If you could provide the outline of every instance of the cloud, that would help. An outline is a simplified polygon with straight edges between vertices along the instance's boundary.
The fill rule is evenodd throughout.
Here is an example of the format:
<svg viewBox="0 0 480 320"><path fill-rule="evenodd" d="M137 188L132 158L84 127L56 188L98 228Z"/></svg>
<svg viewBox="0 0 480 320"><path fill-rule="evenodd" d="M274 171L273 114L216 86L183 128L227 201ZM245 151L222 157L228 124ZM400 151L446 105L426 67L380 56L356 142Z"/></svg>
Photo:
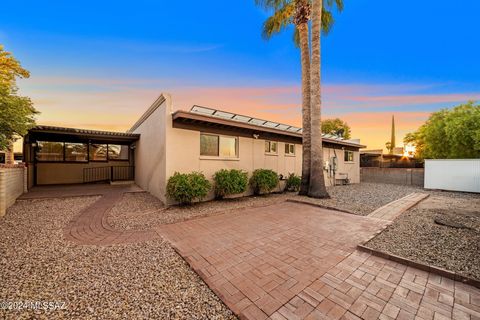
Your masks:
<svg viewBox="0 0 480 320"><path fill-rule="evenodd" d="M197 86L167 79L157 78L114 78L58 77L42 76L20 81L22 93L32 97L36 107L41 111L38 122L43 124L123 131L129 128L151 104L161 92L168 92L172 94L174 109L189 110L192 105L196 104L298 126L301 126L301 88L297 85L245 86ZM435 94L431 92L437 88L434 84L325 84L323 88L323 107L322 114L324 118L339 117L347 121L352 126L353 136L361 138L371 148L382 147L389 137L391 115L395 113L397 129L398 145L404 134L415 129L428 118L430 111L445 106L450 103L461 103L471 99L480 99L480 92L462 93L450 92ZM409 106L418 106L414 112L407 112Z"/></svg>

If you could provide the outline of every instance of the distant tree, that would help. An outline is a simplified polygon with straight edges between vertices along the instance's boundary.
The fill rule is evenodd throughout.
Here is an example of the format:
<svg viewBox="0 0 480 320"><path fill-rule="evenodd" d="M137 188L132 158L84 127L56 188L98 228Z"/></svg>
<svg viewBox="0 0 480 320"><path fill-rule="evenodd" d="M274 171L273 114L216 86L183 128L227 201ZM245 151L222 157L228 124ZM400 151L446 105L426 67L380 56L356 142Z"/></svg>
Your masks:
<svg viewBox="0 0 480 320"><path fill-rule="evenodd" d="M469 102L451 109L443 109L437 112L432 113L430 117L417 131L407 134L404 139L404 144L413 144L416 148L416 157L427 159L443 159L480 158L480 105L473 102Z"/></svg>
<svg viewBox="0 0 480 320"><path fill-rule="evenodd" d="M386 141L385 146L388 151L388 153L392 154L393 152L393 148L391 142L387 142Z"/></svg>
<svg viewBox="0 0 480 320"><path fill-rule="evenodd" d="M350 139L351 137L351 130L349 125L344 121L338 118L334 118L336 119L328 119L322 120L322 133L327 134L337 134L341 133L344 139Z"/></svg>
<svg viewBox="0 0 480 320"><path fill-rule="evenodd" d="M13 163L13 142L20 137L26 134L29 129L36 123L34 117L38 112L34 109L33 104L29 98L18 95L18 89L16 83L16 78L29 78L29 73L26 69L22 68L18 60L16 60L10 52L5 51L2 45L0 45L0 150L6 150L6 163Z"/></svg>

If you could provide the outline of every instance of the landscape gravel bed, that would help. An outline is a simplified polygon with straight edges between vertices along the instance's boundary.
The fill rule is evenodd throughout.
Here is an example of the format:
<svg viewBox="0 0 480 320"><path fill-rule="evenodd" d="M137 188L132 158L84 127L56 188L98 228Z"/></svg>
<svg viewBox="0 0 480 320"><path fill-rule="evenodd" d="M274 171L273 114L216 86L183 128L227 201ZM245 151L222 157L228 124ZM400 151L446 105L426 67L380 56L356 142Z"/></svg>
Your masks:
<svg viewBox="0 0 480 320"><path fill-rule="evenodd" d="M400 185L373 183L362 183L358 184L353 184L342 186L338 186L327 188L331 199L316 199L298 195L296 199L315 204L336 208L360 215L367 215L373 211L393 201L401 198L413 192L418 192L421 188Z"/></svg>
<svg viewBox="0 0 480 320"><path fill-rule="evenodd" d="M204 202L188 206L173 206L166 208L158 199L147 193L126 193L121 201L116 204L109 215L109 223L116 228L125 229L147 230L157 225L182 221L192 218L226 213L236 209L256 206L261 207L292 199L347 211L355 214L366 215L378 208L390 202L422 189L415 187L369 183L362 183L343 186L327 187L331 199L314 199L303 196L299 196L295 193L272 194L263 196L253 196Z"/></svg>
<svg viewBox="0 0 480 320"><path fill-rule="evenodd" d="M63 237L63 228L73 216L95 201L98 197L79 197L75 198L17 201L0 220L0 302L32 302L50 302L65 303L65 310L16 310L0 309L0 319L58 319L62 318L91 319L236 319L233 314L189 267L185 261L165 241L159 240L143 243L103 247L78 245L65 241Z"/></svg>
<svg viewBox="0 0 480 320"><path fill-rule="evenodd" d="M431 196L412 209L406 212L396 219L392 225L366 244L367 247L400 256L421 263L434 266L453 271L468 277L480 280L480 196L473 194L431 191Z"/></svg>
<svg viewBox="0 0 480 320"><path fill-rule="evenodd" d="M203 202L187 206L174 206L166 207L155 197L147 193L126 193L110 212L108 220L113 227L121 229L128 229L147 230L161 224L173 223L187 220L196 217L200 217L221 214L237 209L256 206L264 206L277 203L294 196L294 193L276 194L272 194L264 196L253 196Z"/></svg>

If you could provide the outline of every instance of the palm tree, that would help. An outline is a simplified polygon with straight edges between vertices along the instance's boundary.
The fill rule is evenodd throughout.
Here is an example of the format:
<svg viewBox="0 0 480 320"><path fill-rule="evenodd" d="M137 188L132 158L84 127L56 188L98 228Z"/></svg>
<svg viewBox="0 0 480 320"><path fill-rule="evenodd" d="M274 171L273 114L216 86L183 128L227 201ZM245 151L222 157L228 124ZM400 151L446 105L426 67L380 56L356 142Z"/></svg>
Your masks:
<svg viewBox="0 0 480 320"><path fill-rule="evenodd" d="M312 50L311 55L310 84L311 110L311 161L310 180L308 196L316 198L330 198L326 189L323 168L323 151L322 142L321 119L321 33L323 25L331 25L333 22L333 17L330 11L324 10L325 5L330 8L336 5L339 11L343 10L343 0L325 0L325 4L322 0L313 0L312 5L312 41L311 46Z"/></svg>
<svg viewBox="0 0 480 320"><path fill-rule="evenodd" d="M310 109L311 105L310 98L310 59L309 36L309 30L308 21L310 20L311 0L255 0L256 4L268 10L274 9L273 15L266 20L263 26L262 35L264 39L269 39L275 34L277 34L292 24L295 24L294 40L295 44L300 48L301 58L302 80L302 125L303 129L302 148L303 152L302 175L302 181L299 194L304 195L308 194L309 189L311 158L311 143L310 132L311 122ZM322 32L326 35L330 31L334 21L331 13L328 9L324 9L322 19ZM338 6L339 9L344 6ZM342 0L337 0L341 3Z"/></svg>

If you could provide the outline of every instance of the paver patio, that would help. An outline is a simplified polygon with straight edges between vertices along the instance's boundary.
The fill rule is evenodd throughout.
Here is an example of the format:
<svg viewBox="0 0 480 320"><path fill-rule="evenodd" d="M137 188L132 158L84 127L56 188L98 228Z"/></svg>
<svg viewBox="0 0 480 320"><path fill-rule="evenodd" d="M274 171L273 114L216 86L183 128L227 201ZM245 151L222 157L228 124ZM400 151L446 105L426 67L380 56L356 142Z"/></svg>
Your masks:
<svg viewBox="0 0 480 320"><path fill-rule="evenodd" d="M392 221L396 218L401 214L414 206L429 196L429 194L417 192L415 192L397 200L391 202L377 209L368 215L369 217Z"/></svg>
<svg viewBox="0 0 480 320"><path fill-rule="evenodd" d="M480 290L458 282L406 266L356 250L356 246L384 227L388 221L327 210L302 204L288 202L271 206L241 210L240 214L228 214L157 227L157 231L171 242L176 249L219 297L237 314L244 319L422 319L480 319Z"/></svg>

